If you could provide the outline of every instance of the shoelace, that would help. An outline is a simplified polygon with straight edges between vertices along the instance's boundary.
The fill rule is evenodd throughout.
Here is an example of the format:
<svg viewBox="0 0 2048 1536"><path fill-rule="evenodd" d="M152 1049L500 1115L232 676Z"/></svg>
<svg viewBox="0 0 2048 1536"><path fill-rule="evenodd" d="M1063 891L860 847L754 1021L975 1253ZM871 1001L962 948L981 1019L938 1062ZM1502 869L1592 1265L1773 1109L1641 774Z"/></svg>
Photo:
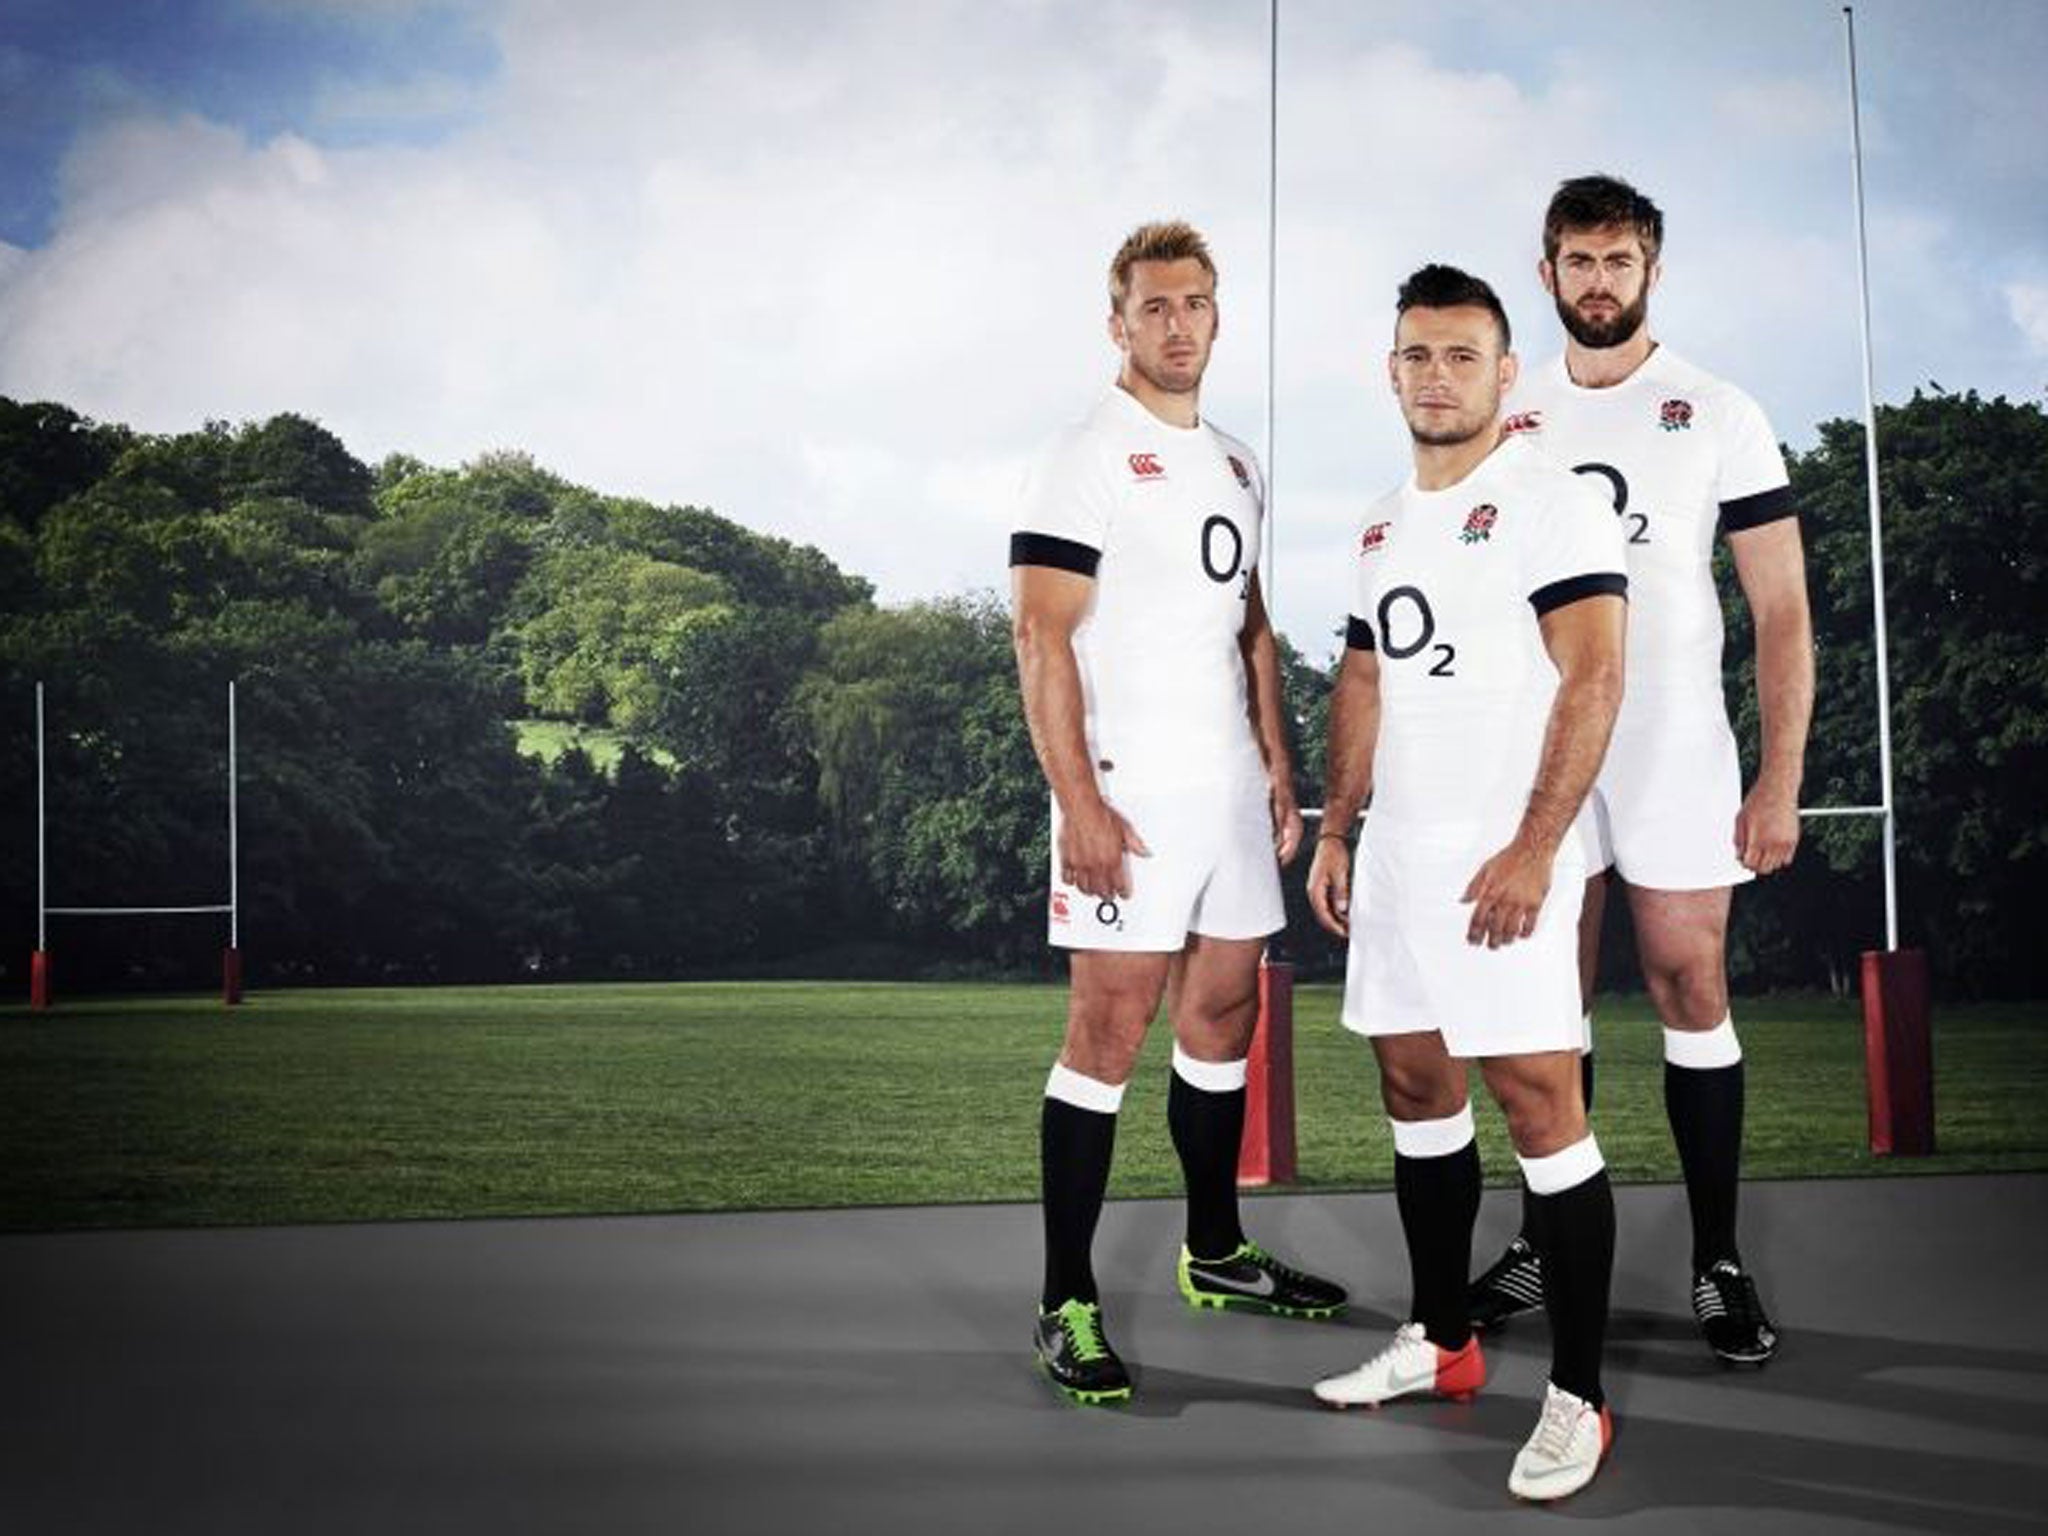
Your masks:
<svg viewBox="0 0 2048 1536"><path fill-rule="evenodd" d="M1761 1322L1761 1309L1754 1285L1747 1275L1711 1272L1702 1277L1695 1294L1696 1309L1702 1318L1722 1315L1739 1325L1755 1326Z"/></svg>
<svg viewBox="0 0 2048 1536"><path fill-rule="evenodd" d="M1277 1279L1298 1284L1310 1278L1304 1272L1297 1270L1278 1260L1254 1243L1247 1241L1239 1251L1238 1256L1250 1261L1274 1275Z"/></svg>
<svg viewBox="0 0 2048 1536"><path fill-rule="evenodd" d="M1537 1454L1554 1462L1562 1462L1568 1453L1579 1415L1579 1408L1562 1393L1554 1392L1547 1395L1541 1418L1532 1442Z"/></svg>
<svg viewBox="0 0 2048 1536"><path fill-rule="evenodd" d="M1423 1324L1410 1322L1397 1328L1392 1340L1379 1351L1359 1369L1373 1369L1385 1364L1398 1354L1425 1340Z"/></svg>
<svg viewBox="0 0 2048 1536"><path fill-rule="evenodd" d="M1071 1303L1061 1309L1060 1316L1073 1346L1074 1357L1080 1362L1091 1362L1104 1358L1107 1353L1099 1328L1098 1318L1095 1309L1084 1304Z"/></svg>

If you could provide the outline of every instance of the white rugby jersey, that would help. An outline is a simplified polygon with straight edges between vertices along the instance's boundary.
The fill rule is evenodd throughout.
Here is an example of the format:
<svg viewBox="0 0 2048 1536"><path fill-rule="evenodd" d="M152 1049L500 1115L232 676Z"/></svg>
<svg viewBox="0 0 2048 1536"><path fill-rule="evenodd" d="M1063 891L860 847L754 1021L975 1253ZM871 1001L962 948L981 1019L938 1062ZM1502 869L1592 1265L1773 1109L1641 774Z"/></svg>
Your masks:
<svg viewBox="0 0 2048 1536"><path fill-rule="evenodd" d="M1548 461L1525 442L1509 438L1454 487L1426 492L1411 479L1373 505L1354 548L1355 592L1347 642L1378 653L1380 717L1367 836L1450 848L1508 841L1519 822L1535 779L1558 673L1542 641L1539 618L1556 607L1596 594L1628 593L1621 530L1596 488Z"/></svg>
<svg viewBox="0 0 2048 1536"><path fill-rule="evenodd" d="M1106 791L1123 781L1151 785L1219 782L1263 769L1249 715L1244 664L1239 645L1260 548L1264 487L1256 461L1247 446L1205 422L1189 430L1167 425L1121 387L1113 387L1084 420L1055 439L1028 473L1011 546L1010 564L1062 568L1095 578L1090 606L1073 639L1084 693L1088 747Z"/></svg>
<svg viewBox="0 0 2048 1536"><path fill-rule="evenodd" d="M1535 442L1555 461L1584 475L1608 498L1625 536L1632 598L1628 648L1629 693L1682 689L1721 691L1722 618L1710 564L1716 522L1731 533L1793 514L1783 457L1763 411L1748 394L1680 358L1661 343L1629 378L1609 388L1588 389L1572 384L1562 355L1521 378L1508 404L1508 429Z"/></svg>

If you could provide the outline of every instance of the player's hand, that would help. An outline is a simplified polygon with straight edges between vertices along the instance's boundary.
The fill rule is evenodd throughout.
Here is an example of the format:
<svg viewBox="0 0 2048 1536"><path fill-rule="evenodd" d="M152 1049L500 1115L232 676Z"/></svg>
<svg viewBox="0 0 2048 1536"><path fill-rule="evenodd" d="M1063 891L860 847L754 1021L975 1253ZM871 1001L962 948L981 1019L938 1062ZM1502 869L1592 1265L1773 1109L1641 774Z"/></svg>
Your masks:
<svg viewBox="0 0 2048 1536"><path fill-rule="evenodd" d="M1318 836L1307 880L1307 894L1312 911L1320 924L1328 931L1341 938L1348 938L1351 873L1351 850L1341 838L1334 836Z"/></svg>
<svg viewBox="0 0 2048 1536"><path fill-rule="evenodd" d="M1149 849L1131 824L1116 810L1100 800L1063 815L1058 848L1061 881L1099 899L1111 897L1126 898L1132 893L1125 852L1149 858Z"/></svg>
<svg viewBox="0 0 2048 1536"><path fill-rule="evenodd" d="M1518 837L1482 864L1460 899L1474 907L1466 935L1469 943L1495 949L1532 935L1549 887L1555 850L1538 849Z"/></svg>
<svg viewBox="0 0 2048 1536"><path fill-rule="evenodd" d="M1271 781L1269 793L1276 857L1282 866L1289 864L1299 851L1303 837L1304 823L1297 804L1290 777L1284 776Z"/></svg>
<svg viewBox="0 0 2048 1536"><path fill-rule="evenodd" d="M1789 795L1760 783L1751 788L1738 813L1734 827L1734 844L1739 863L1759 875L1770 875L1792 862L1800 836L1800 823L1795 795Z"/></svg>

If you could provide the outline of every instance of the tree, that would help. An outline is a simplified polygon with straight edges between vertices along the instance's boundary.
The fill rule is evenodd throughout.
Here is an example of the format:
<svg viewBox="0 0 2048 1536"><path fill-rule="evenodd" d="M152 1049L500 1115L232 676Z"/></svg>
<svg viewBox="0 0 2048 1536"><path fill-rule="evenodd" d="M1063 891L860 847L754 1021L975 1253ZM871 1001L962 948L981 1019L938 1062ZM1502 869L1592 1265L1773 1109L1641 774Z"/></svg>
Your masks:
<svg viewBox="0 0 2048 1536"><path fill-rule="evenodd" d="M2048 419L2037 405L1916 394L1908 404L1878 410L1903 943L1926 945L1940 988L1957 995L2039 992L2048 968L2029 930L2033 904L2048 869L2048 821L2040 791L2048 771ZM1862 425L1840 420L1822 424L1818 447L1790 463L1808 549L1818 668L1817 706L1803 798L1806 804L1873 804L1878 798L1874 645ZM1849 975L1856 950L1882 947L1881 871L1874 819L1811 819L1795 875L1764 881L1738 898L1731 947L1758 981L1809 983ZM1747 612L1731 592L1727 604L1738 736L1752 753L1757 729Z"/></svg>

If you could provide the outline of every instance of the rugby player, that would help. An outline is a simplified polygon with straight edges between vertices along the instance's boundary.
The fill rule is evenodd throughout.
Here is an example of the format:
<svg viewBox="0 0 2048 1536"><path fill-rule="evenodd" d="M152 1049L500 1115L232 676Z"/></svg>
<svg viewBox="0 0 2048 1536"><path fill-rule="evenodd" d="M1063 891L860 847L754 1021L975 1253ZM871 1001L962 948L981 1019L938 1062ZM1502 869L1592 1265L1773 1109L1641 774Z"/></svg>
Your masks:
<svg viewBox="0 0 2048 1536"><path fill-rule="evenodd" d="M1546 210L1540 275L1566 331L1565 352L1516 386L1508 426L1606 495L1625 537L1631 588L1627 697L1581 825L1591 873L1580 917L1587 1093L1591 1097L1591 1012L1606 891L1617 880L1625 891L1645 983L1663 1023L1665 1106L1685 1177L1691 1218L1690 1295L1707 1346L1728 1365L1764 1365L1779 1343L1738 1247L1736 1223L1744 1101L1743 1057L1730 1014L1724 950L1732 886L1788 865L1799 841L1798 799L1814 691L1812 635L1800 534L1777 439L1753 398L1660 345L1648 327L1648 301L1660 278L1664 218L1654 203L1626 183L1603 175L1563 182ZM1722 615L1711 566L1717 525L1725 537L1754 628L1761 746L1758 774L1745 796L1722 688ZM1472 1320L1485 1328L1540 1304L1544 1271L1526 1232L1471 1287Z"/></svg>
<svg viewBox="0 0 2048 1536"><path fill-rule="evenodd" d="M1025 715L1052 796L1048 939L1070 952L1070 993L1064 1043L1044 1089L1041 1125L1045 1271L1034 1346L1060 1389L1086 1403L1128 1399L1132 1379L1105 1334L1091 1256L1124 1088L1163 996L1175 1036L1167 1118L1185 1176L1188 1212L1177 1283L1191 1305L1330 1317L1346 1302L1343 1288L1287 1265L1244 1236L1235 1189L1263 940L1285 924L1277 864L1293 858L1302 835L1282 714L1276 646L1257 580L1264 488L1251 450L1201 417L1198 392L1218 328L1215 266L1201 234L1183 222L1142 225L1121 246L1110 267L1108 332L1122 359L1116 382L1082 422L1057 438L1029 473L1011 547L1014 636Z"/></svg>
<svg viewBox="0 0 2048 1536"><path fill-rule="evenodd" d="M1472 1060L1504 1112L1530 1195L1554 1339L1549 1378L1537 1425L1510 1468L1510 1491L1534 1501L1561 1498L1590 1482L1612 1437L1600 1374L1615 1236L1613 1194L1580 1094L1575 934L1585 866L1572 826L1603 754L1622 693L1627 581L1618 527L1593 487L1500 432L1499 403L1516 376L1507 317L1489 285L1453 267L1427 265L1401 286L1389 375L1413 441L1414 475L1369 511L1355 550L1356 594L1330 720L1325 815L1307 886L1317 920L1350 940L1342 1022L1372 1040L1394 1139L1397 1203L1411 1263L1411 1319L1363 1365L1315 1383L1314 1395L1331 1406L1375 1405L1416 1394L1469 1398L1486 1380L1481 1346L1466 1317L1466 1279L1482 1181L1466 1078ZM1353 860L1346 838L1368 796L1372 804Z"/></svg>

